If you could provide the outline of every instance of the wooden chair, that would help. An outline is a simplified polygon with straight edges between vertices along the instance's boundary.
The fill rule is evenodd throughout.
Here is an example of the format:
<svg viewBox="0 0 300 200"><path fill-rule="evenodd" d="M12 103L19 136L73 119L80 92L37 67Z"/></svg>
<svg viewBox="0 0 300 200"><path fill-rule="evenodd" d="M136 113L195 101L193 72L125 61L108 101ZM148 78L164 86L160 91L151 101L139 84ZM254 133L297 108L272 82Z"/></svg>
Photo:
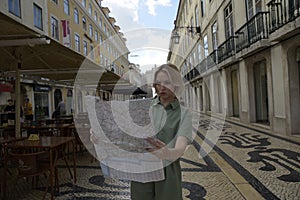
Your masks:
<svg viewBox="0 0 300 200"><path fill-rule="evenodd" d="M32 180L37 177L41 175L46 175L46 172L50 172L51 171L49 151L45 151L29 152L23 150L17 149L11 149L10 152L7 152L6 159L5 158L6 162L5 169L9 164L9 168L12 170L17 171L15 182L13 182L13 186L16 187L18 179L23 178L32 178ZM45 192L43 196L43 199L45 199L48 189L50 174L47 179L46 184ZM58 188L57 176L56 169L54 170L55 180L55 187ZM53 157L53 166L56 166L57 156L57 152ZM13 191L17 191L14 188ZM4 189L6 189L5 186Z"/></svg>

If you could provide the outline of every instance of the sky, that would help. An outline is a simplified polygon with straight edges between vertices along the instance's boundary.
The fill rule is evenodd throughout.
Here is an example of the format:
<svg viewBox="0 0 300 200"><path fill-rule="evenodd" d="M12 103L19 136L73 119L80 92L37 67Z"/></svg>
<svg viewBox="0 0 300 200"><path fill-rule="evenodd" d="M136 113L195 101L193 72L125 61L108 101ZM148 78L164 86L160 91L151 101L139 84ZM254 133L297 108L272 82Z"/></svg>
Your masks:
<svg viewBox="0 0 300 200"><path fill-rule="evenodd" d="M110 8L110 16L116 18L116 25L118 25L127 40L126 44L130 52L129 59L131 63L139 64L142 72L150 69L155 65L166 63L171 32L174 27L174 19L175 21L179 0L103 0L101 5Z"/></svg>

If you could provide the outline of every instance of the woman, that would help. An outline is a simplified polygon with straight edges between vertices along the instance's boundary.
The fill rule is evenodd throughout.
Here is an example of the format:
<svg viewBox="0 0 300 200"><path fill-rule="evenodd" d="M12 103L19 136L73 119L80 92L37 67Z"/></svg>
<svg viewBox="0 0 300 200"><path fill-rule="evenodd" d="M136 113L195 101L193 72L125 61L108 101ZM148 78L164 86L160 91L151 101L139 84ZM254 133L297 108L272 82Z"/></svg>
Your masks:
<svg viewBox="0 0 300 200"><path fill-rule="evenodd" d="M182 156L186 148L192 142L192 117L188 110L180 105L179 99L183 89L183 82L176 66L169 64L165 64L158 67L154 75L154 81L153 85L156 91L157 95L151 102L151 109L156 135L146 140L152 145L152 148L148 148L147 150L162 160L164 165L164 169L165 179L161 181L143 183L134 181L131 181L131 200L164 200L168 199L177 200L182 200L182 182L180 162L179 158ZM94 144L99 142L91 130L91 140Z"/></svg>
<svg viewBox="0 0 300 200"><path fill-rule="evenodd" d="M154 75L154 81L153 85L156 91L157 95L152 102L152 108L154 125L158 130L158 132L154 138L148 138L148 142L152 144L153 148L147 150L152 153L164 161L165 169L164 167L165 180L156 182L142 183L131 181L131 196L132 200L163 200L167 199L178 200L182 200L182 182L180 162L179 158L182 156L186 148L192 142L192 118L188 110L180 106L180 95L183 89L183 83L180 75L177 69L177 67L171 64L164 64L157 69ZM166 114L166 120L161 120L165 112Z"/></svg>

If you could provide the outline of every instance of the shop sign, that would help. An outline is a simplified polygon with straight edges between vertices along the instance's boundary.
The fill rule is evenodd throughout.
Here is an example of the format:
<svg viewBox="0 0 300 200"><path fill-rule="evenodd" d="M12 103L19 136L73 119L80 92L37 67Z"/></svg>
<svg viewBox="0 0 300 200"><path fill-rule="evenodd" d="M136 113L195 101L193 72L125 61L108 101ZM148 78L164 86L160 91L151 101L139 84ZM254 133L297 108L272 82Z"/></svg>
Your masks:
<svg viewBox="0 0 300 200"><path fill-rule="evenodd" d="M0 83L0 92L12 92L13 90L13 89L12 85L5 83Z"/></svg>
<svg viewBox="0 0 300 200"><path fill-rule="evenodd" d="M46 86L35 85L34 87L34 91L37 92L49 92L50 91L50 87Z"/></svg>

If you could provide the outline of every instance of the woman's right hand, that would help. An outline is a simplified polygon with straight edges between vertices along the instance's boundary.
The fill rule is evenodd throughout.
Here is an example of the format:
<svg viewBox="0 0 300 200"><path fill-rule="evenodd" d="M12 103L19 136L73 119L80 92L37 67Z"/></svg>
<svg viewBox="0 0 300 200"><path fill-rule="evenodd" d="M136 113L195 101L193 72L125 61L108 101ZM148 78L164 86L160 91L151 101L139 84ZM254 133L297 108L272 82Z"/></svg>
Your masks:
<svg viewBox="0 0 300 200"><path fill-rule="evenodd" d="M99 138L97 138L92 130L92 127L90 130L90 141L94 144L99 144L100 143Z"/></svg>

